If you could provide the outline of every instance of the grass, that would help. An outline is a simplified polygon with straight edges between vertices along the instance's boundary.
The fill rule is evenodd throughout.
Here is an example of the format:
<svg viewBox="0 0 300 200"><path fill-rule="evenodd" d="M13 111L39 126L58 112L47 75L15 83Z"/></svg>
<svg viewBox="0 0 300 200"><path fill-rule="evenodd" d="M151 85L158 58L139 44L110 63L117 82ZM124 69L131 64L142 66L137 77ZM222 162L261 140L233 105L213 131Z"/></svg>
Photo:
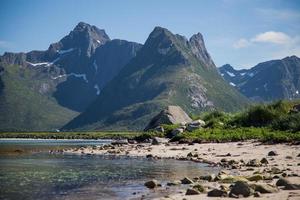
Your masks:
<svg viewBox="0 0 300 200"><path fill-rule="evenodd" d="M185 132L177 136L172 139L174 141L178 141L184 139L194 141L192 140L197 140L203 142L230 142L250 140L256 140L264 142L275 142L273 143L287 142L300 141L300 132L295 132L297 133L292 132L273 130L269 128L244 127L243 127L241 128L221 128L203 129L199 129L192 132Z"/></svg>
<svg viewBox="0 0 300 200"><path fill-rule="evenodd" d="M23 138L44 139L126 139L132 139L138 136L142 135L142 132L127 132L121 131L123 132L110 131L106 131L104 132L1 132L0 134L0 138Z"/></svg>

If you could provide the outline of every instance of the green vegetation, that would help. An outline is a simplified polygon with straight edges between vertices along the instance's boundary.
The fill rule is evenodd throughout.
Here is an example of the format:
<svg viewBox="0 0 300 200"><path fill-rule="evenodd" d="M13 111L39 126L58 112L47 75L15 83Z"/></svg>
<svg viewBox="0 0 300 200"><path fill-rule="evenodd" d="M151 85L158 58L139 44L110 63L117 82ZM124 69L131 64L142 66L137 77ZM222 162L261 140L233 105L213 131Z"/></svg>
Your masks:
<svg viewBox="0 0 300 200"><path fill-rule="evenodd" d="M4 132L0 133L0 138L20 138L49 139L126 139L132 139L138 136L142 135L142 133L140 132L112 132L106 131L108 132Z"/></svg>
<svg viewBox="0 0 300 200"><path fill-rule="evenodd" d="M193 119L203 119L206 123L204 129L199 129L192 132L185 132L176 136L172 139L173 141L184 140L212 141L217 142L240 141L253 139L265 142L267 141L280 142L285 142L300 141L300 113L294 112L291 111L294 105L298 104L300 101L278 101L270 104L265 104L255 105L242 112L233 114L218 111L214 111L209 113L205 113L201 116L194 116Z"/></svg>
<svg viewBox="0 0 300 200"><path fill-rule="evenodd" d="M70 110L59 105L49 94L55 89L53 82L40 74L37 69L25 68L21 68L20 66L10 65L4 65L4 71L0 78L0 80L2 87L0 85L0 131L39 131L54 130L61 127L70 120L75 117L78 113Z"/></svg>
<svg viewBox="0 0 300 200"><path fill-rule="evenodd" d="M192 132L185 132L172 138L172 141L178 141L182 139L186 139L191 141L195 140L201 142L226 142L243 141L252 139L264 142L272 142L276 143L281 142L287 142L300 141L300 132L295 133L282 131L277 131L266 128L253 128L255 127L249 128L244 127L242 128L221 128L203 129L199 129Z"/></svg>

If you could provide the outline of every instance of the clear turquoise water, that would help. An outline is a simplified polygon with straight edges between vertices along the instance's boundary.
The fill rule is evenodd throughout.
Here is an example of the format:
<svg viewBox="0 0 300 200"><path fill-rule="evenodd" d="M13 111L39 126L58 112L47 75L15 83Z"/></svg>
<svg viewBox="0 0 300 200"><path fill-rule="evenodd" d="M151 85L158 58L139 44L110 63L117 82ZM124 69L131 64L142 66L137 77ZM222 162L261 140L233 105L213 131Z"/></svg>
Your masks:
<svg viewBox="0 0 300 200"><path fill-rule="evenodd" d="M143 185L145 181L153 178L163 181L175 180L187 176L193 177L217 171L202 164L183 161L167 160L154 160L143 158L77 155L65 154L49 154L47 150L58 147L62 148L71 146L76 147L91 145L100 145L109 141L79 141L20 140L4 141L0 139L0 149L15 148L19 149L34 150L29 153L5 155L0 155L0 199L70 199L74 200L89 199L135 199L149 192ZM161 195L161 192L153 191L145 197L150 198ZM163 192L168 193L168 191Z"/></svg>

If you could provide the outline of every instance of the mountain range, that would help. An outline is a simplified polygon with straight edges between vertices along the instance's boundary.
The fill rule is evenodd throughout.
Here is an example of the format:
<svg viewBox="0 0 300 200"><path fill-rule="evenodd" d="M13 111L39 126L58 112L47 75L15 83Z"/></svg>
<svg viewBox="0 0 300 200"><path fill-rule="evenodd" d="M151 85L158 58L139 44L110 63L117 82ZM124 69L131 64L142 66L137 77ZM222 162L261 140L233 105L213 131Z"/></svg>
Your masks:
<svg viewBox="0 0 300 200"><path fill-rule="evenodd" d="M261 63L249 69L235 70L231 65L227 64L219 68L219 71L223 78L236 88L243 94L252 100L257 101L273 101L283 99L295 99L300 98L300 59L296 56L291 56L283 59L277 60L273 60Z"/></svg>
<svg viewBox="0 0 300 200"><path fill-rule="evenodd" d="M44 51L31 51L27 53L4 53L0 58L0 131L40 131L60 129L67 130L143 130L150 119L168 105L178 105L191 115L211 110L237 111L245 108L252 102L247 98L267 100L281 98L297 98L299 86L299 58L294 56L278 61L272 61L260 64L249 70L236 70L227 64L218 69L206 49L203 37L200 33L195 34L190 38L175 34L165 28L157 27L151 32L144 45L119 39L110 39L104 30L80 21L72 31L58 42L49 45L48 49ZM258 81L269 75L268 70L275 74L266 85L275 92L257 93L266 84ZM285 89L277 90L279 80L286 85Z"/></svg>
<svg viewBox="0 0 300 200"><path fill-rule="evenodd" d="M219 73L205 47L203 38L200 33L194 35L188 40L183 36L171 33L169 30L161 27L156 27L150 34L144 45L134 58L126 65L114 79L108 83L99 96L86 110L73 120L66 125L63 129L110 129L117 128L120 130L129 128L132 129L143 129L154 115L168 105L179 105L190 114L196 114L206 110L222 109L228 111L236 111L247 105L248 100L222 79Z"/></svg>

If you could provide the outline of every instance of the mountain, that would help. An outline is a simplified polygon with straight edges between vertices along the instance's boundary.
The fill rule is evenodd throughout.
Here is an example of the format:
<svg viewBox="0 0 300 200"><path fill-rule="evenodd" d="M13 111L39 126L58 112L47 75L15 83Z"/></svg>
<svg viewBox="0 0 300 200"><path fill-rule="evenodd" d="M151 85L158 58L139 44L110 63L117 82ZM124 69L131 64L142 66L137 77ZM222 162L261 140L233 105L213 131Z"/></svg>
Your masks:
<svg viewBox="0 0 300 200"><path fill-rule="evenodd" d="M103 89L97 98L86 110L73 120L64 126L63 129L79 129L83 130L102 129L143 129L152 117L168 105L179 105L190 114L196 114L202 111L207 110L221 109L227 111L232 111L240 109L248 104L248 100L243 96L233 87L223 80L213 62L205 47L203 38L200 33L194 35L188 40L183 36L175 34L164 28L156 27L152 32L143 46L137 54Z"/></svg>
<svg viewBox="0 0 300 200"><path fill-rule="evenodd" d="M300 60L297 56L293 56L278 60L273 60L261 63L250 69L236 70L231 66L227 64L219 68L220 73L228 82L234 86L243 94L253 100L262 101L272 101L282 99L293 99L300 98Z"/></svg>
<svg viewBox="0 0 300 200"><path fill-rule="evenodd" d="M102 89L136 54L142 46L141 44L116 39L112 41L104 30L88 24L80 22L70 33L58 42L51 44L47 50L43 51L33 51L26 53L4 53L0 58L1 73L0 76L0 99L7 99L0 102L0 110L6 110L5 114L0 121L0 129L9 127L17 116L20 122L13 127L19 130L27 129L25 130L36 130L58 128L74 117L79 112L84 111L87 106L96 99ZM23 125L26 116L30 116L27 120L35 119L34 124ZM45 123L37 124L42 117L48 119L49 123ZM50 116L52 111L60 115L55 117ZM38 115L38 111L41 111L44 115ZM52 124L52 119L57 122ZM20 94L17 90L23 91ZM52 109L48 112L43 112Z"/></svg>

